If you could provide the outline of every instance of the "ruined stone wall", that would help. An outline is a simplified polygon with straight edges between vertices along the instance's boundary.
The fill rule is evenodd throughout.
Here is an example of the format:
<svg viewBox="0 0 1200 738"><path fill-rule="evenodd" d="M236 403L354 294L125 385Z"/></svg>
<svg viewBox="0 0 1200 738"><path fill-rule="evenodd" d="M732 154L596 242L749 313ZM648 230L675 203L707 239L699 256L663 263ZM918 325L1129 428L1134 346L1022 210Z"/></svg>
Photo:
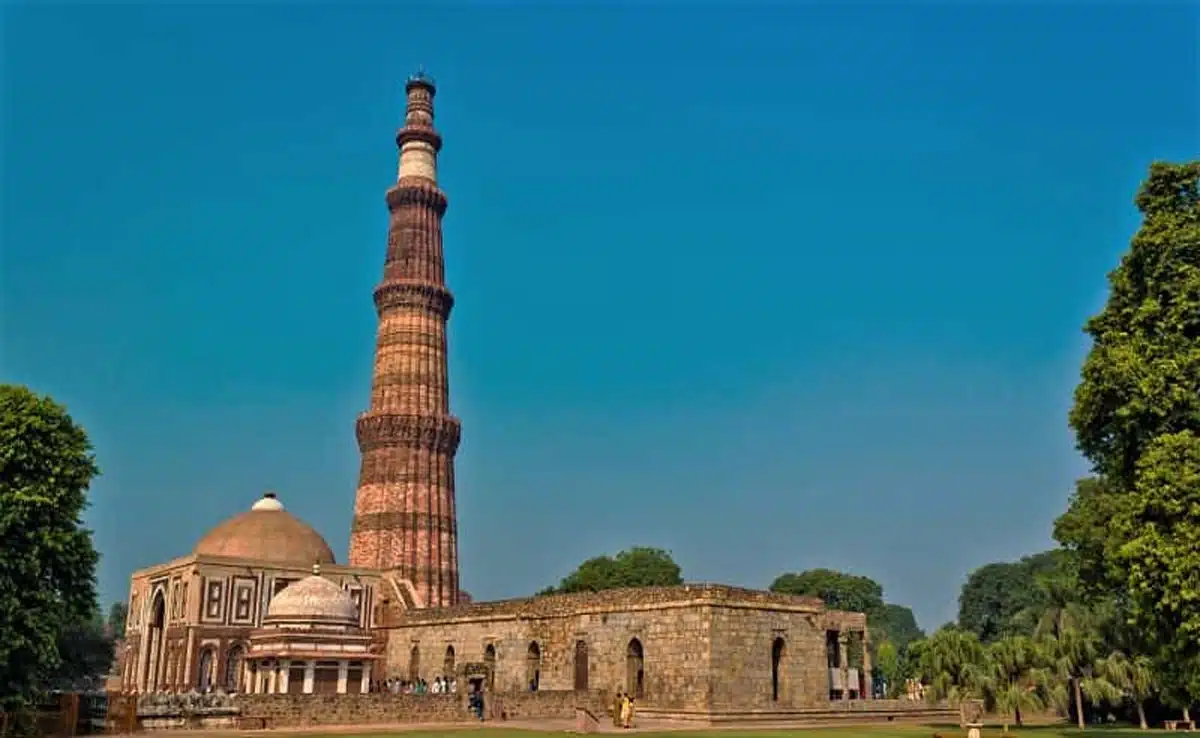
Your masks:
<svg viewBox="0 0 1200 738"><path fill-rule="evenodd" d="M782 709L827 706L829 695L825 632L819 619L807 614L748 607L713 607L712 612L712 709L719 711L733 709ZM777 666L775 662L777 640L779 641ZM774 679L779 682L776 693Z"/></svg>
<svg viewBox="0 0 1200 738"><path fill-rule="evenodd" d="M475 662L491 666L494 690L513 693L527 691L536 671L542 690L619 690L638 693L637 670L642 672L640 703L648 708L682 712L734 710L785 710L828 706L829 677L825 631L866 627L862 614L825 611L819 600L713 585L683 586L544 597L405 612L389 624L385 675L432 680L439 675L454 672L446 652L452 648L454 665ZM774 666L773 649L776 639L781 639L779 666Z"/></svg>
<svg viewBox="0 0 1200 738"><path fill-rule="evenodd" d="M421 695L381 693L324 695L248 694L235 696L234 703L240 710L239 722L246 726L261 719L269 729L321 725L350 725L463 722L475 719L468 709L464 695ZM594 712L603 710L604 694L578 694L572 691L541 691L534 693L527 692L490 694L485 701L490 719L497 719L502 712L508 720L572 718L577 705L587 707Z"/></svg>
<svg viewBox="0 0 1200 738"><path fill-rule="evenodd" d="M448 648L453 648L456 663L474 662L492 665L494 676L493 690L510 693L527 692L536 669L541 690L571 691L581 686L590 691L636 690L636 668L631 670L630 647L635 638L642 650L643 702L702 710L709 690L709 619L706 605L661 610L581 614L556 617L498 618L396 627L390 631L387 655L387 675L410 679L415 674L429 681L446 671ZM577 683L577 656L582 653L586 649L586 684ZM418 656L414 673L413 648Z"/></svg>

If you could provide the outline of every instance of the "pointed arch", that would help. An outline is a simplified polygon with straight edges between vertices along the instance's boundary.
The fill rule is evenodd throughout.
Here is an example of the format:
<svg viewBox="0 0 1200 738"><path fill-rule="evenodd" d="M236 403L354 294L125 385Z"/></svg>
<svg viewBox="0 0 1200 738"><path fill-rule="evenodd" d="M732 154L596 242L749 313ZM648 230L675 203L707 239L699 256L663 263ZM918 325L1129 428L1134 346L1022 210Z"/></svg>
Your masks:
<svg viewBox="0 0 1200 738"><path fill-rule="evenodd" d="M447 645L443 661L443 677L454 677L456 666L456 653L453 645Z"/></svg>
<svg viewBox="0 0 1200 738"><path fill-rule="evenodd" d="M781 637L776 637L773 642L771 652L771 679L772 701L778 702L780 700L782 680L782 669L786 652L786 641Z"/></svg>
<svg viewBox="0 0 1200 738"><path fill-rule="evenodd" d="M642 699L644 695L644 651L641 641L635 637L630 640L627 647L626 664L626 692L637 699Z"/></svg>
<svg viewBox="0 0 1200 738"><path fill-rule="evenodd" d="M539 644L535 641L531 641L527 650L526 667L526 687L532 692L538 691L540 684L540 669L542 656Z"/></svg>

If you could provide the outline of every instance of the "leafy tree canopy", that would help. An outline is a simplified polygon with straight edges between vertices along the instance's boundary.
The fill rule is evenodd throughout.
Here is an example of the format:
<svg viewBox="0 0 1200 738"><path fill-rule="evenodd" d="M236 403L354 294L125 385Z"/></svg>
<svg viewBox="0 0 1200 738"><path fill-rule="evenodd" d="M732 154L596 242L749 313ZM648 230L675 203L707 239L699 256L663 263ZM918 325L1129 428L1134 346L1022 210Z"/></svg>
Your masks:
<svg viewBox="0 0 1200 738"><path fill-rule="evenodd" d="M557 587L548 588L538 594L592 592L620 588L664 586L683 584L681 569L666 550L649 547L633 547L614 556L598 556L584 562L573 572L562 580Z"/></svg>
<svg viewBox="0 0 1200 738"><path fill-rule="evenodd" d="M771 591L788 594L819 597L831 609L866 613L873 648L888 640L900 649L923 635L910 608L901 605L885 603L882 586L872 578L821 568L795 573L786 573L777 577L769 587Z"/></svg>
<svg viewBox="0 0 1200 738"><path fill-rule="evenodd" d="M76 628L92 621L96 612L95 571L97 557L90 534L80 523L86 504L86 491L98 471L87 435L58 404L23 387L0 384L0 542L0 669L0 705L19 705L60 674L62 644Z"/></svg>
<svg viewBox="0 0 1200 738"><path fill-rule="evenodd" d="M1033 623L1026 613L1037 606L1039 598L1039 579L1053 574L1064 563L1065 551L1051 550L1023 558L1016 562L1000 562L984 565L971 573L961 589L959 600L958 626L973 633L984 643L993 642L1006 635L1031 634Z"/></svg>
<svg viewBox="0 0 1200 738"><path fill-rule="evenodd" d="M1069 417L1080 450L1091 462L1098 481L1080 485L1054 531L1061 542L1081 555L1081 574L1090 588L1127 592L1129 617L1147 630L1165 680L1164 689L1182 703L1200 698L1200 600L1195 572L1200 569L1200 399L1200 160L1182 164L1154 163L1135 200L1144 220L1118 267L1109 274L1110 293L1104 308L1084 326L1092 340Z"/></svg>
<svg viewBox="0 0 1200 738"><path fill-rule="evenodd" d="M118 602L112 604L109 610L108 616L105 624L110 637L114 639L118 639L123 637L125 632L128 613L128 606L122 602Z"/></svg>
<svg viewBox="0 0 1200 738"><path fill-rule="evenodd" d="M772 591L787 594L820 597L829 609L841 610L871 614L881 611L884 604L882 586L871 578L822 568L818 568L796 573L786 573L777 577L768 588Z"/></svg>

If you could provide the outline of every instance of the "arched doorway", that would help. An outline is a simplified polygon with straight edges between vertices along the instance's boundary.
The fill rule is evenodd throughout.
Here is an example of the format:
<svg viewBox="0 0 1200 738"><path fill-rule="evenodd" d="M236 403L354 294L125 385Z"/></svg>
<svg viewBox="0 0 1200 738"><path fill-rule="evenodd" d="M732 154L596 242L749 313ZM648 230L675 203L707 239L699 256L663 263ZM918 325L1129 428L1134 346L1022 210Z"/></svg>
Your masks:
<svg viewBox="0 0 1200 738"><path fill-rule="evenodd" d="M455 648L451 645L448 645L445 652L443 663L443 677L449 677L451 678L455 676L456 660Z"/></svg>
<svg viewBox="0 0 1200 738"><path fill-rule="evenodd" d="M771 656L771 672L772 694L772 701L779 701L781 690L781 668L786 650L786 645L783 637L776 637L772 645Z"/></svg>
<svg viewBox="0 0 1200 738"><path fill-rule="evenodd" d="M227 653L223 682L224 689L228 692L235 693L242 691L242 675L245 651L243 646L239 644L234 644Z"/></svg>
<svg viewBox="0 0 1200 738"><path fill-rule="evenodd" d="M626 687L627 693L639 700L644 697L644 652L640 639L634 638L628 643L627 654L627 682Z"/></svg>
<svg viewBox="0 0 1200 738"><path fill-rule="evenodd" d="M199 692L206 693L212 689L215 654L213 648L206 648L200 653L197 677L197 687Z"/></svg>
<svg viewBox="0 0 1200 738"><path fill-rule="evenodd" d="M157 691L163 669L162 658L165 647L165 596L160 588L155 593L152 600L145 644L147 655L141 681L144 691Z"/></svg>
<svg viewBox="0 0 1200 738"><path fill-rule="evenodd" d="M487 667L487 687L489 691L494 691L495 683L495 672L497 660L497 653L494 644L488 644L485 649L484 654L484 662Z"/></svg>
<svg viewBox="0 0 1200 738"><path fill-rule="evenodd" d="M409 677L409 682L416 682L420 676L420 650L418 645L413 645L410 652Z"/></svg>
<svg viewBox="0 0 1200 738"><path fill-rule="evenodd" d="M526 681L529 691L534 692L538 691L540 680L540 673L541 653L539 645L535 640L529 644L527 655L526 674Z"/></svg>
<svg viewBox="0 0 1200 738"><path fill-rule="evenodd" d="M574 689L577 691L586 691L588 688L589 665L588 660L588 647L586 642L582 640L578 640L575 644L574 663Z"/></svg>

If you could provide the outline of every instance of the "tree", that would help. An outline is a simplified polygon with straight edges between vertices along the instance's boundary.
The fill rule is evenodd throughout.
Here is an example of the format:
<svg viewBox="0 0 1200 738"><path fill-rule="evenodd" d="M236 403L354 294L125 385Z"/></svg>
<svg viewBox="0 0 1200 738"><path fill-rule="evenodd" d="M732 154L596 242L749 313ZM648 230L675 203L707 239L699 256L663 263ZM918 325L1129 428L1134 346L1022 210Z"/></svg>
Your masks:
<svg viewBox="0 0 1200 738"><path fill-rule="evenodd" d="M929 700L948 700L951 704L960 708L963 701L970 699L983 699L987 696L992 668L989 662L989 655L984 646L975 634L952 626L946 626L925 639L910 644L910 653L914 663L916 673L927 688L926 695Z"/></svg>
<svg viewBox="0 0 1200 738"><path fill-rule="evenodd" d="M109 635L114 639L119 639L123 637L125 632L128 613L128 606L122 602L118 602L112 604L109 610L106 625Z"/></svg>
<svg viewBox="0 0 1200 738"><path fill-rule="evenodd" d="M1007 635L1032 635L1032 624L1023 617L1024 612L1033 607L1038 596L1038 577L1050 575L1063 564L1064 551L1051 550L1023 558L1017 562L998 562L985 565L973 571L963 585L959 598L958 626L975 633L985 643L993 642Z"/></svg>
<svg viewBox="0 0 1200 738"><path fill-rule="evenodd" d="M986 661L992 671L984 682L988 700L997 711L1006 715L1012 715L1017 726L1022 726L1022 712L1041 710L1051 704L1064 704L1063 691L1053 680L1046 653L1041 644L1028 636L1018 635L998 640L988 646ZM1005 722L1004 733L1009 728Z"/></svg>
<svg viewBox="0 0 1200 738"><path fill-rule="evenodd" d="M1080 449L1103 486L1076 494L1056 529L1063 542L1091 559L1084 568L1093 589L1105 586L1130 592L1130 615L1153 635L1155 654L1166 693L1183 706L1200 698L1200 600L1195 595L1195 573L1200 567L1200 480L1196 480L1200 447L1200 160L1184 164L1154 163L1135 200L1144 220L1120 264L1109 276L1110 293L1104 308L1084 326L1092 341L1069 416Z"/></svg>
<svg viewBox="0 0 1200 738"><path fill-rule="evenodd" d="M1115 651L1099 663L1099 672L1106 680L1120 690L1135 706L1138 717L1140 729L1146 730L1148 726L1145 710L1145 704L1155 692L1157 685L1157 677L1152 660L1146 656L1137 656L1131 657L1120 651Z"/></svg>
<svg viewBox="0 0 1200 738"><path fill-rule="evenodd" d="M0 542L0 669L0 708L20 706L55 677L62 663L61 647L73 629L91 621L96 609L95 570L97 559L90 532L80 524L90 481L99 473L87 435L58 404L23 387L0 384Z"/></svg>
<svg viewBox="0 0 1200 738"><path fill-rule="evenodd" d="M114 639L110 636L106 622L97 612L96 616L84 622L77 623L61 634L58 643L59 663L46 681L46 687L68 691L79 691L99 688L98 681L110 670L114 657Z"/></svg>
<svg viewBox="0 0 1200 738"><path fill-rule="evenodd" d="M880 611L874 614L868 613L868 626L872 636L872 641L886 641L893 644L902 651L911 643L924 637L924 633L919 627L911 608L900 605L885 603Z"/></svg>
<svg viewBox="0 0 1200 738"><path fill-rule="evenodd" d="M872 614L883 609L883 589L875 580L865 577L821 568L795 573L786 573L777 577L768 588L777 593L818 597L823 600L827 608L831 609Z"/></svg>
<svg viewBox="0 0 1200 738"><path fill-rule="evenodd" d="M539 595L558 593L593 592L611 589L678 585L683 583L681 569L666 550L648 547L634 547L619 553L614 557L606 556L595 557L584 562L573 572L563 579L558 586L542 590Z"/></svg>

